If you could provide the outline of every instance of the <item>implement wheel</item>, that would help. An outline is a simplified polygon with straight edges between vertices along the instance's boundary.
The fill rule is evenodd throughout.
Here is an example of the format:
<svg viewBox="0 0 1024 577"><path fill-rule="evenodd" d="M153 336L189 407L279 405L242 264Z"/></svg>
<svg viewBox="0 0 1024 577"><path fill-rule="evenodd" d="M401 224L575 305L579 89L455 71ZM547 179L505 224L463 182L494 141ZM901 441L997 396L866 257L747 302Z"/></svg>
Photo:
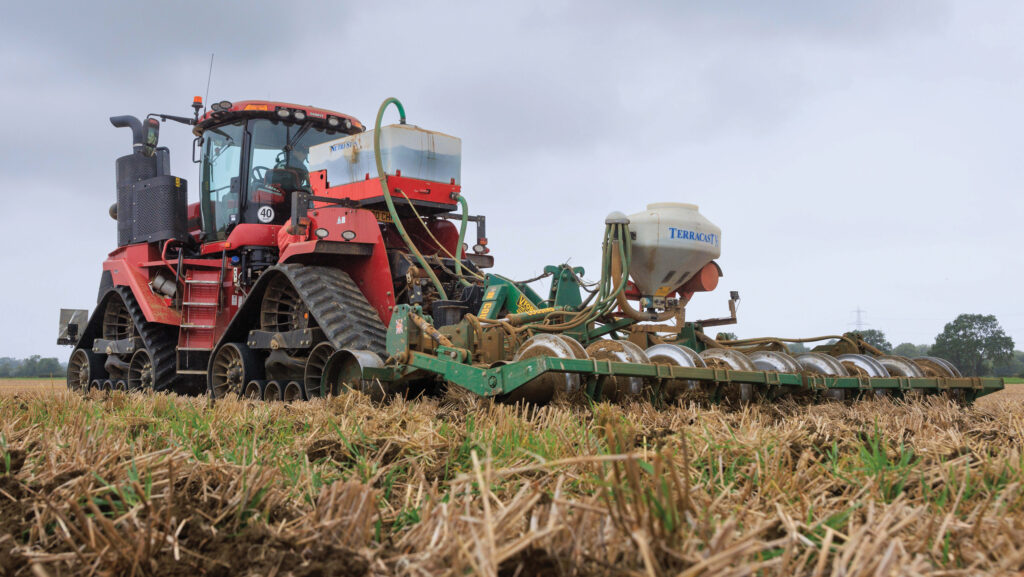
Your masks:
<svg viewBox="0 0 1024 577"><path fill-rule="evenodd" d="M79 348L74 351L69 361L67 372L67 389L84 394L89 390L91 381L105 379L107 375L103 367L102 356L89 350Z"/></svg>
<svg viewBox="0 0 1024 577"><path fill-rule="evenodd" d="M216 399L223 398L229 395L239 396L243 393L247 384L254 379L261 379L263 375L263 367L255 355L246 345L239 343L227 343L218 348L211 362L209 373L209 394Z"/></svg>

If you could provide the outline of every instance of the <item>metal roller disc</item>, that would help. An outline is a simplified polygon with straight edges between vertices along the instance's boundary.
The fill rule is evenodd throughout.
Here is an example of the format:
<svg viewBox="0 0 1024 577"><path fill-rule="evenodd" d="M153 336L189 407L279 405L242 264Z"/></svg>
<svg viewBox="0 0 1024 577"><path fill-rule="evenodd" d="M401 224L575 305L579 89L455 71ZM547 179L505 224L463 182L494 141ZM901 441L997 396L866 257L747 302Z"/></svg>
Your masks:
<svg viewBox="0 0 1024 577"><path fill-rule="evenodd" d="M758 370L785 373L800 373L802 368L798 361L793 357L786 353L771 351L757 351L745 354L754 364Z"/></svg>
<svg viewBox="0 0 1024 577"><path fill-rule="evenodd" d="M849 376L847 370L839 360L834 357L820 353L807 352L797 356L796 358L805 371L816 375L825 376ZM842 400L846 398L845 391L840 389L834 389L826 392L825 396L837 400Z"/></svg>
<svg viewBox="0 0 1024 577"><path fill-rule="evenodd" d="M382 368L384 364L380 357L375 353L364 350L342 349L331 355L324 367L321 385L321 395L327 396L340 394L345 388L359 390L367 394L376 401L380 401L390 395L397 394L405 394L405 384L382 383L376 380L364 379L362 377L365 368Z"/></svg>
<svg viewBox="0 0 1024 577"><path fill-rule="evenodd" d="M758 370L752 361L744 354L734 349L716 348L710 348L699 354L708 366L717 364L733 370L746 371L756 371ZM708 361L718 361L717 363Z"/></svg>
<svg viewBox="0 0 1024 577"><path fill-rule="evenodd" d="M945 359L937 357L925 356L923 357L917 357L913 360L927 372L929 370L925 367L934 367L937 374L928 376L947 377L962 377L961 373L952 363Z"/></svg>
<svg viewBox="0 0 1024 577"><path fill-rule="evenodd" d="M925 376L924 371L908 357L894 356L883 356L877 358L878 362L882 364L886 369L890 376L901 377L919 378Z"/></svg>
<svg viewBox="0 0 1024 577"><path fill-rule="evenodd" d="M796 357L797 361L804 370L816 375L827 376L848 376L848 372L844 366L834 357L820 353L809 352L801 354Z"/></svg>
<svg viewBox="0 0 1024 577"><path fill-rule="evenodd" d="M111 392L114 388L114 384L112 380L108 379L103 381L101 387L103 391L107 392Z"/></svg>
<svg viewBox="0 0 1024 577"><path fill-rule="evenodd" d="M638 346L628 341L609 339L602 339L591 343L585 351L594 359L616 362L649 364L649 359L645 352ZM602 396L613 402L621 402L631 397L640 395L644 388L644 379L640 377L608 376L602 388Z"/></svg>
<svg viewBox="0 0 1024 577"><path fill-rule="evenodd" d="M709 367L719 367L742 371L757 371L755 364L744 354L734 349L712 348L699 353ZM752 401L754 396L754 386L749 383L740 383L724 386L723 396L733 401L737 400L741 403L748 403Z"/></svg>
<svg viewBox="0 0 1024 577"><path fill-rule="evenodd" d="M873 357L861 354L843 354L835 357L849 369L851 365L863 371L864 375L870 377L890 377L889 373L879 361Z"/></svg>
<svg viewBox="0 0 1024 577"><path fill-rule="evenodd" d="M651 363L693 368L701 368L707 366L699 354L687 347L679 345L665 343L651 346L644 351ZM663 394L666 399L673 400L689 392L701 391L700 381L679 379L668 381L664 384Z"/></svg>
<svg viewBox="0 0 1024 577"><path fill-rule="evenodd" d="M802 372L802 368L799 362L792 356L786 353L773 351L755 351L747 354L747 356L754 364L758 370L775 372L780 373L798 373ZM768 390L771 399L775 399L781 395L792 395L800 392L802 388L793 386L787 386L783 387L769 387Z"/></svg>
<svg viewBox="0 0 1024 577"><path fill-rule="evenodd" d="M578 374L548 372L528 382L503 397L501 401L513 403L519 401L525 401L535 403L546 403L551 401L557 393L570 393L581 389L581 379ZM580 343L564 335L546 334L537 334L526 341L519 349L512 361L517 361L539 357L552 357L564 359L587 359L587 354Z"/></svg>

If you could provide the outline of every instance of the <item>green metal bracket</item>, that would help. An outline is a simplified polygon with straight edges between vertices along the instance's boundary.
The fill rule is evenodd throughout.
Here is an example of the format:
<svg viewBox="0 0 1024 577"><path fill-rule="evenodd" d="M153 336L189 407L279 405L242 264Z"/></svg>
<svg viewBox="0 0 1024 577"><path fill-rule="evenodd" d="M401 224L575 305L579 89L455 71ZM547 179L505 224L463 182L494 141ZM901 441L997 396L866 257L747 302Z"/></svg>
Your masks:
<svg viewBox="0 0 1024 577"><path fill-rule="evenodd" d="M544 273L553 275L549 292L548 305L554 307L570 307L579 308L583 301L578 280L584 273L584 267L571 267L565 264L555 266L549 265L544 268Z"/></svg>

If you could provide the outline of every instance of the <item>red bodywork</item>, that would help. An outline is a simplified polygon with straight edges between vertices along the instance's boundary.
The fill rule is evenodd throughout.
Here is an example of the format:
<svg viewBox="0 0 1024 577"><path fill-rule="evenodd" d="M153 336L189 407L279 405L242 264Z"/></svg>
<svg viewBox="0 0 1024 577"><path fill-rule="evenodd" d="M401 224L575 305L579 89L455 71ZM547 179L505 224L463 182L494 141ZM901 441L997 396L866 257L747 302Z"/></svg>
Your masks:
<svg viewBox="0 0 1024 577"><path fill-rule="evenodd" d="M379 315L385 326L389 323L395 303L394 286L387 253L388 248L406 249L404 243L397 235L386 212L317 202L308 215L309 221L302 235L288 235L289 226L247 223L237 225L226 240L204 243L200 250L204 258L182 260L182 280L202 281L218 278L220 292L216 315L195 312L183 321L182 313L172 307L172 300L155 292L149 285L154 276L161 269L172 275L177 272L177 260L164 261L156 245L140 244L121 247L110 254L102 267L111 273L114 285L129 285L148 321L186 327L181 331L196 333L186 345L197 348L213 347L247 296L235 282L238 272L229 257L243 247L271 247L279 249L279 263L298 262L314 262L336 266L347 272ZM457 227L447 220L431 220L425 225L415 218L402 219L410 236L423 254L437 254L441 252L437 244L427 233L428 229L447 252L454 252L458 241ZM399 177L388 177L389 184L394 184L393 190L407 189L410 197L429 197L440 204L442 190L447 196L460 187ZM374 186L380 194L380 181L374 180L335 187L314 186L314 195L353 200L367 197ZM189 221L198 226L198 205L189 206ZM216 325L212 330L189 328L189 325L208 326L203 323ZM341 234L347 231L355 235L347 241ZM316 237L318 228L326 232L323 239ZM221 279L222 256L225 264Z"/></svg>
<svg viewBox="0 0 1024 577"><path fill-rule="evenodd" d="M389 322L396 302L387 249L407 250L384 206L380 180L376 178L332 187L324 170L309 174L313 196L352 201L367 209L315 201L301 234L291 235L290 221L284 225L241 223L233 228L227 239L201 244L199 258L165 260L156 243L129 245L113 251L102 266L110 273L114 286L130 286L147 320L179 327L179 354L212 350L244 303L248 292L239 281L239 250L249 246L276 249L279 264L294 262L338 267L349 274L386 326ZM422 217L456 210L460 185L407 178L398 173L385 178L406 229L417 247L423 254L454 253L458 240L457 227L447 220L430 218L425 224L406 208L411 202ZM240 118L279 117L278 109L286 109L294 121L297 110L328 131L337 130L339 137L364 131L363 125L353 117L328 110L271 101L252 100L238 102L226 107L215 104L197 123L193 132L200 137L207 129ZM175 281L180 293L178 302L157 292L151 285L158 273ZM187 214L189 231L197 241L200 237L201 218L199 204L189 205ZM287 202L283 192L280 204Z"/></svg>

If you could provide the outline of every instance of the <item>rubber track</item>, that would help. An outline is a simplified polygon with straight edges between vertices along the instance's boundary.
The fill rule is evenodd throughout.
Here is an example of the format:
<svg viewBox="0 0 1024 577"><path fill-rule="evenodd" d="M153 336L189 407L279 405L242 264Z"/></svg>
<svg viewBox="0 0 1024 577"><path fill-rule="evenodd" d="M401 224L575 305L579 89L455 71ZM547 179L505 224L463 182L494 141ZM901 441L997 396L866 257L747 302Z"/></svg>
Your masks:
<svg viewBox="0 0 1024 577"><path fill-rule="evenodd" d="M154 364L154 391L171 391L181 394L192 392L189 380L180 375L176 375L176 348L178 341L178 327L147 321L129 287L125 286L119 286L112 289L120 296L129 312L146 348L149 352Z"/></svg>
<svg viewBox="0 0 1024 577"><path fill-rule="evenodd" d="M386 350L386 330L375 309L371 306L350 276L342 270L330 267L296 264L283 264L270 269L284 274L291 282L329 341L338 349L351 349L366 350L381 354Z"/></svg>

